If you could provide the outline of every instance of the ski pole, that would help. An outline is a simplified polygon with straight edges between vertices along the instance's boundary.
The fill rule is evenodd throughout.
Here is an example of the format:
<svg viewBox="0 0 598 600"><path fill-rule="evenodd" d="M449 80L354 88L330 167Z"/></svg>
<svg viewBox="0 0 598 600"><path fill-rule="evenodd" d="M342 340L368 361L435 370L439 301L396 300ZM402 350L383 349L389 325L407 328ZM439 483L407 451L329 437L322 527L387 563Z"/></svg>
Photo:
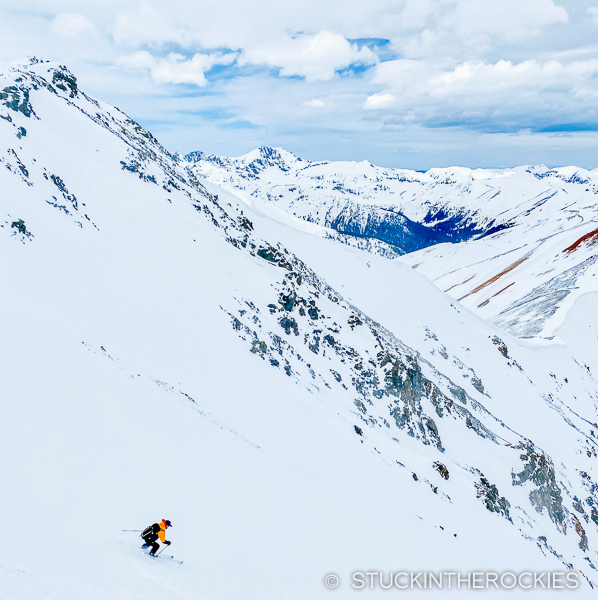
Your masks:
<svg viewBox="0 0 598 600"><path fill-rule="evenodd" d="M121 530L124 532L140 532L143 530Z"/></svg>
<svg viewBox="0 0 598 600"><path fill-rule="evenodd" d="M164 549L168 546L170 546L170 544L166 545L164 545L161 549L155 556L159 556Z"/></svg>

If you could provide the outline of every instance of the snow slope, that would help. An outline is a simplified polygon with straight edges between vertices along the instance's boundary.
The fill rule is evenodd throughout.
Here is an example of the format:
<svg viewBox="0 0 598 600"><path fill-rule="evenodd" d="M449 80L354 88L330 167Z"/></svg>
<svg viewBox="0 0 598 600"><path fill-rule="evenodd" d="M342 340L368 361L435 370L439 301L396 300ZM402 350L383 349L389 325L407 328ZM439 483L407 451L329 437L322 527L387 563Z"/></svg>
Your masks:
<svg viewBox="0 0 598 600"><path fill-rule="evenodd" d="M360 594L350 586L352 572L449 571L577 572L585 594L596 584L598 476L596 469L596 383L590 366L566 345L527 346L464 309L409 266L303 231L209 182L202 185L149 134L120 111L86 96L66 68L34 61L0 68L1 201L0 233L3 291L0 308L3 414L6 425L1 443L5 543L0 551L0 597L14 599L314 598ZM138 537L122 529L139 529L162 517L173 521L171 550L184 564L152 561L138 552ZM467 596L466 589L442 589L430 597ZM323 583L330 572L341 578L335 593ZM516 590L510 596L546 596L552 592ZM503 597L504 591L487 591L484 597ZM379 587L360 593L385 594Z"/></svg>
<svg viewBox="0 0 598 600"><path fill-rule="evenodd" d="M545 191L533 198L525 199L511 213L513 226L509 229L484 238L460 244L444 244L416 252L405 258L406 262L423 273L449 294L499 327L520 337L534 337L553 338L558 327L563 324L570 309L585 294L598 292L596 243L598 239L598 205L595 200L598 188L589 178L579 181L579 173L563 180L563 169L541 175Z"/></svg>

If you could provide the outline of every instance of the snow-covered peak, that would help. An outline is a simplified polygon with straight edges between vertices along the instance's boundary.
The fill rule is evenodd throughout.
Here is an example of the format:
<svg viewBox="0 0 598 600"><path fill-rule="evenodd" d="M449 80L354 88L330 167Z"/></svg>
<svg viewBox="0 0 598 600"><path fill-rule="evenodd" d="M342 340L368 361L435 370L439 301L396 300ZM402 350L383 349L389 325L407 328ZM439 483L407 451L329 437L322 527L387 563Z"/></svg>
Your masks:
<svg viewBox="0 0 598 600"><path fill-rule="evenodd" d="M297 162L301 162L301 159L294 155L294 154L279 147L272 148L272 147L263 146L234 159L240 162L249 163L253 162L257 160L264 161L276 166L287 165L292 165Z"/></svg>
<svg viewBox="0 0 598 600"><path fill-rule="evenodd" d="M186 165L195 166L205 163L212 171L219 170L234 172L241 179L256 180L266 169L272 169L285 173L297 168L299 162L299 168L306 163L291 153L281 148L261 147L237 158L208 155L202 152L193 152L182 157L177 154L177 159Z"/></svg>

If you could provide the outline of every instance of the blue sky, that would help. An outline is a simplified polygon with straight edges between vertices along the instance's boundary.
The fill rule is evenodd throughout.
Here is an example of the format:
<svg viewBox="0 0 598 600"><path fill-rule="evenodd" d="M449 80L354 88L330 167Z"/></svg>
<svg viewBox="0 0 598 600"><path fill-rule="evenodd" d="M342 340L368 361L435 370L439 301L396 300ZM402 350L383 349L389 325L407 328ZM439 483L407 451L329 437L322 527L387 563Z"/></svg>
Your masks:
<svg viewBox="0 0 598 600"><path fill-rule="evenodd" d="M0 10L0 60L9 61L34 56L68 65L87 93L115 105L152 131L170 151L189 152L195 150L236 157L260 145L281 146L308 160L369 160L377 164L423 170L435 166L501 167L528 164L598 166L598 0L368 0L296 0L288 2L265 0L211 0L158 2L153 0L42 1L22 0Z"/></svg>

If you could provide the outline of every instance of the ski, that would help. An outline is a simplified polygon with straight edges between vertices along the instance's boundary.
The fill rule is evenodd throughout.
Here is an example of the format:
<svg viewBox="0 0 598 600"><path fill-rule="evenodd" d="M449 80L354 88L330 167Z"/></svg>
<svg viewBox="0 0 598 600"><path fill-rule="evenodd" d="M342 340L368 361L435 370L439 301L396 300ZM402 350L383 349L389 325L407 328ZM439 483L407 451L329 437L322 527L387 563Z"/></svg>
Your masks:
<svg viewBox="0 0 598 600"><path fill-rule="evenodd" d="M175 563L179 564L183 564L182 560L175 559L174 556L168 555L159 554L155 556L150 555L147 549L141 549L142 553L150 558L157 559L162 559L169 560Z"/></svg>
<svg viewBox="0 0 598 600"><path fill-rule="evenodd" d="M157 559L163 559L170 560L178 564L183 564L182 560L175 559L174 556L164 555L153 556L147 555L152 558Z"/></svg>

